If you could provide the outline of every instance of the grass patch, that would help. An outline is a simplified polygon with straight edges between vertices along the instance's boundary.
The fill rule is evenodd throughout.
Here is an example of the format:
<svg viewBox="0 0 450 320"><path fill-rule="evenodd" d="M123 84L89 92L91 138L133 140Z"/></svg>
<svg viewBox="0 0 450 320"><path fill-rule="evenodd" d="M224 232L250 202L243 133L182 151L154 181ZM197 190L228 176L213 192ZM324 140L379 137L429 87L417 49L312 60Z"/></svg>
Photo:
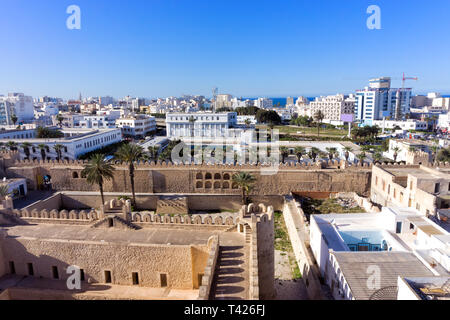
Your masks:
<svg viewBox="0 0 450 320"><path fill-rule="evenodd" d="M308 197L302 197L302 208L304 212L308 217L313 214L319 214L342 213L362 213L366 211L358 206L352 208L348 208L341 205L337 202L337 199L327 199L323 200L307 198Z"/></svg>
<svg viewBox="0 0 450 320"><path fill-rule="evenodd" d="M281 255L283 256L287 255L292 273L293 275L293 279L301 279L302 275L301 276L300 270L296 261L291 242L290 241L288 233L287 228L284 221L283 214L277 210L275 213L274 231L275 243L275 250L281 251Z"/></svg>

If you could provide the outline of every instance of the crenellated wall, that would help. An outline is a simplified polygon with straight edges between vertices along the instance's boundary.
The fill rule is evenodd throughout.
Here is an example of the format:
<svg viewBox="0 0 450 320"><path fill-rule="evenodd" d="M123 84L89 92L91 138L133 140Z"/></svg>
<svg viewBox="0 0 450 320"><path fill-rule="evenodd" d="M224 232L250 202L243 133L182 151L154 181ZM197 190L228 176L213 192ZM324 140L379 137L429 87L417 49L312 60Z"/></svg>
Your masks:
<svg viewBox="0 0 450 320"><path fill-rule="evenodd" d="M239 189L232 181L232 177L236 172L244 171L252 173L257 179L252 195L278 195L289 194L293 191L309 191L346 192L355 191L361 194L368 195L370 188L371 165L348 164L344 161L339 162L334 160L329 162L285 164L280 164L277 173L270 175L266 175L267 166L260 165L177 165L170 163L137 163L135 175L136 193L170 193L185 194L189 193L202 194L240 195ZM22 160L16 162L14 166L7 169L8 177L22 177L27 179L29 190L38 189L44 175L51 175L53 189L59 191L99 191L97 186L88 184L81 174L86 161L36 161ZM128 168L125 164L115 164L116 170L113 180L106 182L104 188L105 192L122 192L131 190Z"/></svg>

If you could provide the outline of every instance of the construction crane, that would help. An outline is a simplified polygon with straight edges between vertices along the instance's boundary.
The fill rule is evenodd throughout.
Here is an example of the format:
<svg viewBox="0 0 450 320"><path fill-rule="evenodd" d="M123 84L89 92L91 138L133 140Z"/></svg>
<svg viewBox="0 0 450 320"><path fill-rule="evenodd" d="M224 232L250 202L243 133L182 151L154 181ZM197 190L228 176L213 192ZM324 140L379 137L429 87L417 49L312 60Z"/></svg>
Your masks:
<svg viewBox="0 0 450 320"><path fill-rule="evenodd" d="M397 93L396 98L396 102L395 119L397 120L401 120L402 116L402 104L405 85L406 80L412 80L417 81L419 80L418 77L407 77L406 78L405 73L403 73L402 80L402 86L401 90L398 90Z"/></svg>

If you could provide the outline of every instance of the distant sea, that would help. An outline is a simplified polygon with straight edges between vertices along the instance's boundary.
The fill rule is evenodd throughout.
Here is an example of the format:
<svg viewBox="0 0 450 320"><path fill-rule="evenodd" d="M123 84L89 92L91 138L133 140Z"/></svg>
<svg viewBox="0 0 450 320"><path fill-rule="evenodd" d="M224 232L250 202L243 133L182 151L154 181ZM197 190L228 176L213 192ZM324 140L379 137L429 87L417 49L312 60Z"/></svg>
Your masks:
<svg viewBox="0 0 450 320"><path fill-rule="evenodd" d="M269 97L273 102L274 107L275 107L279 104L278 103L281 105L279 106L284 108L286 106L287 98L288 97L283 98L277 97ZM242 100L247 100L247 99L251 100L255 100L259 98L251 97L243 97ZM312 101L316 98L314 97L307 97L308 100ZM294 103L297 101L298 97L293 97L294 99Z"/></svg>

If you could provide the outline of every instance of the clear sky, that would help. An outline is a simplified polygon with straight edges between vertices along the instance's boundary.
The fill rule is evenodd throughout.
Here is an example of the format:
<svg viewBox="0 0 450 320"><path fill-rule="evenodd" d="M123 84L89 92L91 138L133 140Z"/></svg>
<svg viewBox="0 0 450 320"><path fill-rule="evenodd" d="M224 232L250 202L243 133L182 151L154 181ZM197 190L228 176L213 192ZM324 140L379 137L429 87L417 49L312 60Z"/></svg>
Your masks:
<svg viewBox="0 0 450 320"><path fill-rule="evenodd" d="M14 91L36 96L46 95L67 98L77 97L80 90L84 96L121 96L160 97L185 94L201 94L210 96L213 86L219 87L219 92L248 97L258 96L279 97L290 95L308 95L350 93L367 85L370 77L389 76L394 77L393 86L401 86L401 72L420 77L419 82L407 82L417 94L432 90L450 93L450 0L291 0L69 0L0 0L0 94ZM366 25L368 5L377 4L381 9L382 30L369 30ZM81 9L81 30L70 30L66 28L67 6L77 4Z"/></svg>

